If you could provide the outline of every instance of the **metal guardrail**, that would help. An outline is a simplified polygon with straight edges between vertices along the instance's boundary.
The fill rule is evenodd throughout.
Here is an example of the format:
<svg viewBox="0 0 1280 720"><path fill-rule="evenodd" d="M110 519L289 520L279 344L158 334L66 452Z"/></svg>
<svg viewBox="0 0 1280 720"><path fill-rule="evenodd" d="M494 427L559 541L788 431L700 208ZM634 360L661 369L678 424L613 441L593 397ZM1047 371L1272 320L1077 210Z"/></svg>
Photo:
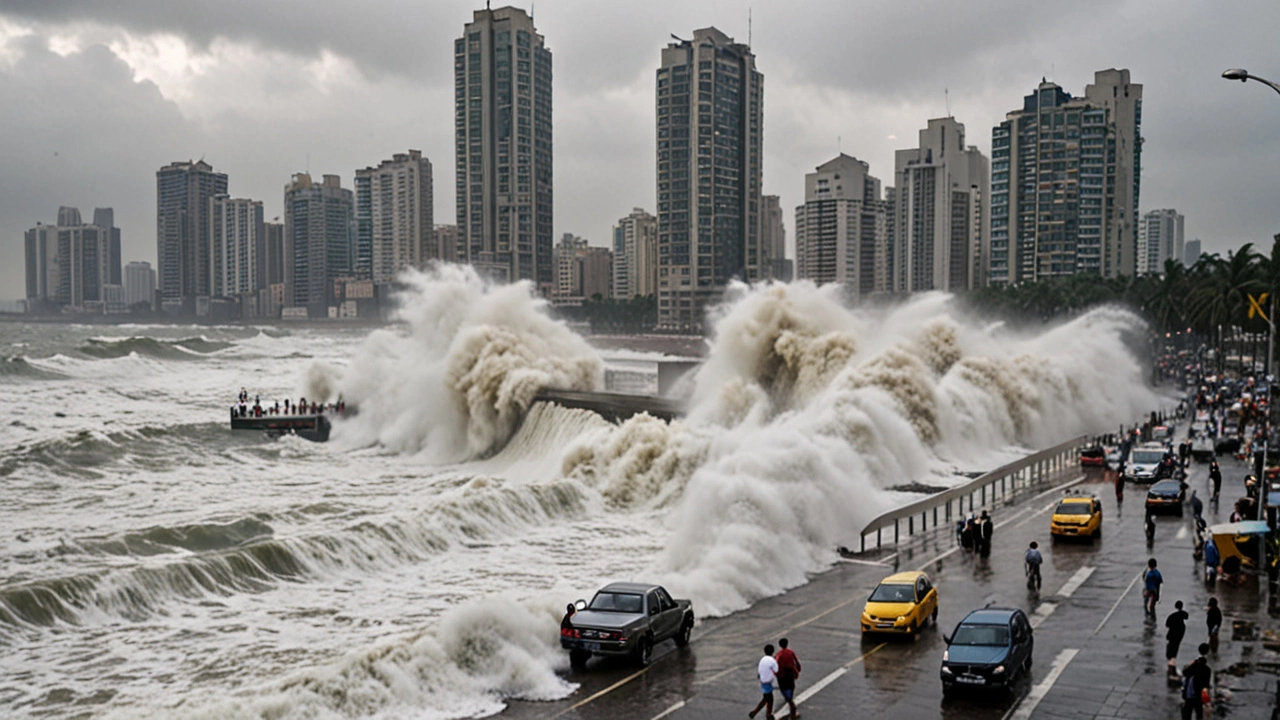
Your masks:
<svg viewBox="0 0 1280 720"><path fill-rule="evenodd" d="M867 537L874 534L873 550L884 546L884 530L893 526L893 545L899 542L904 526L908 537L914 534L964 516L967 498L969 511L973 512L993 501L1006 500L1018 492L1038 485L1049 475L1077 463L1079 450L1091 442L1090 436L1079 436L988 472L965 484L930 496L883 514L872 520L861 532L859 553L868 550ZM943 516L939 517L939 509L943 509Z"/></svg>

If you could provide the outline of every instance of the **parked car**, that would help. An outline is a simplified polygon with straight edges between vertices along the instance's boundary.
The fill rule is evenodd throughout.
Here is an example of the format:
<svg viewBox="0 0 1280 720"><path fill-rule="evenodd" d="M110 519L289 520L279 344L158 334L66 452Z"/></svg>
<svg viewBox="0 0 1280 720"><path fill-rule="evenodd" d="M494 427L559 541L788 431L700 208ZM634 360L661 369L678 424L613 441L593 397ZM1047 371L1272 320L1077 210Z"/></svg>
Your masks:
<svg viewBox="0 0 1280 720"><path fill-rule="evenodd" d="M1215 455L1215 441L1206 433L1199 433L1191 442L1191 454L1194 459L1198 461L1207 461L1212 459Z"/></svg>
<svg viewBox="0 0 1280 720"><path fill-rule="evenodd" d="M882 580L868 597L861 618L861 629L863 634L916 634L931 621L936 621L938 609L938 593L927 574L917 571L911 571L894 574Z"/></svg>
<svg viewBox="0 0 1280 720"><path fill-rule="evenodd" d="M1081 450L1080 457L1080 462L1083 467L1106 467L1108 463L1106 450L1101 446L1094 445Z"/></svg>
<svg viewBox="0 0 1280 720"><path fill-rule="evenodd" d="M1054 510L1050 522L1051 539L1056 540L1060 537L1087 537L1091 539L1101 537L1102 513L1102 504L1097 498L1088 496L1069 496L1063 498Z"/></svg>
<svg viewBox="0 0 1280 720"><path fill-rule="evenodd" d="M576 604L580 609L571 617L571 627L561 627L561 646L570 651L570 664L577 669L583 667L592 655L631 657L641 666L649 664L654 646L671 638L679 648L687 645L694 622L694 615L690 600L674 600L662 586L638 583L611 583L597 592L589 604L580 599Z"/></svg>
<svg viewBox="0 0 1280 720"><path fill-rule="evenodd" d="M1008 688L1031 667L1034 643L1033 631L1025 613L1021 609L988 607L970 612L956 627L952 634L943 638L948 647L943 654L940 672L944 693L952 691L955 687Z"/></svg>
<svg viewBox="0 0 1280 720"><path fill-rule="evenodd" d="M1171 479L1166 479L1155 483L1149 488L1146 501L1146 507L1149 512L1159 512L1172 511L1179 515L1183 515L1183 505L1185 498L1185 484L1179 480Z"/></svg>

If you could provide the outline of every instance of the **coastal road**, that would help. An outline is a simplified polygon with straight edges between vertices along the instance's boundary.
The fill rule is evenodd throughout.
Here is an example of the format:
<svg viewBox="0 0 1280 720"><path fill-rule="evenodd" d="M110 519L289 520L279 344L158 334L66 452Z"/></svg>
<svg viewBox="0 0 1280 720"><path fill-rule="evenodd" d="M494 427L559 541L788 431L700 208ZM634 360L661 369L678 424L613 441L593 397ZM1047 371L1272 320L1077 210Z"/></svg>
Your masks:
<svg viewBox="0 0 1280 720"><path fill-rule="evenodd" d="M1178 664L1191 661L1205 635L1203 609L1210 593L1200 581L1202 565L1192 559L1191 515L1159 517L1154 547L1147 548L1142 526L1146 485L1127 485L1124 502L1116 503L1113 486L1097 471L1087 473L1073 469L1059 478L1053 491L1019 497L1017 504L993 509L996 526L991 557L983 560L958 548L952 533L929 534L901 547L897 555L879 561L847 560L803 586L732 616L701 621L685 650L664 642L646 670L618 661L597 660L566 677L581 686L571 697L555 702L513 702L500 717L580 720L740 719L760 699L754 669L764 644L786 636L804 665L797 689L800 714L808 718L874 717L880 719L935 717L961 719L1121 717L1136 719L1177 717L1179 700L1165 679L1164 618L1182 598L1191 616ZM1024 608L1035 627L1034 667L1012 692L943 698L938 672L944 646L943 638L965 614L988 603ZM879 580L897 570L925 569L941 593L938 626L925 629L918 638L864 639L858 629L864 600ZM1095 542L1049 542L1048 525L1051 509L1066 490L1098 495L1104 506L1103 537ZM1259 617L1265 609L1256 581L1214 588L1225 615L1222 655L1229 655L1231 619ZM1166 581L1157 621L1144 618L1139 577L1149 557L1156 557ZM1226 521L1231 501L1242 494L1246 465L1224 458L1223 506L1205 508L1207 522ZM1042 591L1038 597L1026 590L1021 556L1032 539L1039 542L1045 557ZM1188 488L1207 496L1207 465L1193 464Z"/></svg>

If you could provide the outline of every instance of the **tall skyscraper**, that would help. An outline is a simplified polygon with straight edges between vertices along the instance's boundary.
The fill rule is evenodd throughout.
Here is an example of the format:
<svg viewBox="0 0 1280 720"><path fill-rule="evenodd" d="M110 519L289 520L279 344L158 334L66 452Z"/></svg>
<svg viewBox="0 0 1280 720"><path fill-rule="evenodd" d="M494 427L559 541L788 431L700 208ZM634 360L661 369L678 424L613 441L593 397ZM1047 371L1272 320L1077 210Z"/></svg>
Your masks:
<svg viewBox="0 0 1280 720"><path fill-rule="evenodd" d="M286 302L293 307L307 307L308 317L326 317L334 294L334 279L351 274L354 261L354 196L351 190L341 188L340 176L326 174L320 184L313 183L309 174L299 172L285 188L285 244L291 250L286 259Z"/></svg>
<svg viewBox="0 0 1280 720"><path fill-rule="evenodd" d="M144 302L149 305L153 304L153 299L156 281L156 273L148 261L135 261L127 264L124 270L125 303L129 306Z"/></svg>
<svg viewBox="0 0 1280 720"><path fill-rule="evenodd" d="M1184 250L1183 263L1187 268L1191 268L1199 261L1202 251L1202 245L1200 239L1196 239L1186 242Z"/></svg>
<svg viewBox="0 0 1280 720"><path fill-rule="evenodd" d="M990 283L1009 284L1078 273L1096 273L1108 278L1135 273L1142 138L1140 134L1142 85L1130 83L1129 71L1111 69L1095 73L1095 83L1086 87L1084 98L1074 98L1053 82L1042 81L1035 92L1025 97L1023 109L1011 112L992 134Z"/></svg>
<svg viewBox="0 0 1280 720"><path fill-rule="evenodd" d="M456 214L458 227L458 260L474 265L482 274L504 281L531 280L543 293L549 293L553 282L552 123L552 56L525 10L505 8L477 10L455 43Z"/></svg>
<svg viewBox="0 0 1280 720"><path fill-rule="evenodd" d="M1184 216L1173 209L1157 209L1143 214L1139 228L1136 275L1156 274L1160 275L1164 273L1165 260L1175 260L1181 264L1184 260Z"/></svg>
<svg viewBox="0 0 1280 720"><path fill-rule="evenodd" d="M398 273L407 268L422 268L431 260L443 259L436 239L433 217L432 163L417 150L411 150L407 153L398 153L378 166L357 170L355 182L356 214L356 244L354 272L358 277L371 278L377 284L392 282Z"/></svg>
<svg viewBox="0 0 1280 720"><path fill-rule="evenodd" d="M37 223L36 227L27 230L24 235L26 298L30 301L41 301L28 304L35 307L52 300L56 297L59 274L57 252L57 226L44 225Z"/></svg>
<svg viewBox="0 0 1280 720"><path fill-rule="evenodd" d="M895 186L887 191L892 196L894 212L893 231L889 239L892 291L913 292L932 290L960 291L984 285L985 259L989 246L987 217L990 185L988 160L973 146L965 147L964 126L951 117L930 119L926 129L919 131L919 148L897 150L895 160Z"/></svg>
<svg viewBox="0 0 1280 720"><path fill-rule="evenodd" d="M786 234L783 215L779 195L764 195L762 199L761 239L760 243L762 256L762 276L781 281L789 281L792 277L792 264L786 256Z"/></svg>
<svg viewBox="0 0 1280 720"><path fill-rule="evenodd" d="M194 297L210 295L211 266L210 219L211 198L227 193L227 174L214 172L212 166L201 160L194 162L175 162L157 171L157 242L158 280L163 306L173 311L184 307L194 311Z"/></svg>
<svg viewBox="0 0 1280 720"><path fill-rule="evenodd" d="M287 262L287 252L284 234L284 224L276 222L264 223L264 231L266 258L266 275L265 282L267 286L285 283L285 269Z"/></svg>
<svg viewBox="0 0 1280 720"><path fill-rule="evenodd" d="M122 285L121 244L120 229L114 226L114 213L112 208L94 208L93 224L108 231L107 235L108 251L108 265L110 273L109 284Z"/></svg>
<svg viewBox="0 0 1280 720"><path fill-rule="evenodd" d="M435 228L436 242L441 254L441 258L446 262L454 263L460 260L458 245L458 226L454 224L437 224Z"/></svg>
<svg viewBox="0 0 1280 720"><path fill-rule="evenodd" d="M844 153L805 176L805 203L796 209L796 274L798 279L807 279L819 283L842 283L849 294L856 297L884 290L886 274L876 270L886 265L888 240L886 203L881 197L881 182L869 174L868 164Z"/></svg>
<svg viewBox="0 0 1280 720"><path fill-rule="evenodd" d="M658 225L658 327L665 330L694 331L701 329L706 305L715 300L734 277L754 282L765 277L760 241L763 116L762 111L763 76L755 69L755 57L747 45L737 43L716 28L695 29L692 40L678 40L662 50L661 66L657 71L656 105Z"/></svg>
<svg viewBox="0 0 1280 720"><path fill-rule="evenodd" d="M584 239L565 232L560 243L554 248L553 255L556 266L556 282L553 300L559 303L571 303L578 304L599 295L602 300L612 297L612 252L608 248L592 246Z"/></svg>
<svg viewBox="0 0 1280 720"><path fill-rule="evenodd" d="M243 302L256 302L257 292L265 287L267 256L263 208L261 201L219 195L211 199L211 296L239 296ZM257 315L254 309L242 304L244 315Z"/></svg>
<svg viewBox="0 0 1280 720"><path fill-rule="evenodd" d="M634 208L631 214L620 219L614 228L613 267L613 298L620 300L630 300L637 295L646 297L657 293L657 249L656 238L657 218L640 208Z"/></svg>
<svg viewBox="0 0 1280 720"><path fill-rule="evenodd" d="M110 285L106 280L110 279L109 262L108 231L93 225L57 227L58 283L56 293L52 299L64 306L83 310L89 305L107 301L103 286Z"/></svg>

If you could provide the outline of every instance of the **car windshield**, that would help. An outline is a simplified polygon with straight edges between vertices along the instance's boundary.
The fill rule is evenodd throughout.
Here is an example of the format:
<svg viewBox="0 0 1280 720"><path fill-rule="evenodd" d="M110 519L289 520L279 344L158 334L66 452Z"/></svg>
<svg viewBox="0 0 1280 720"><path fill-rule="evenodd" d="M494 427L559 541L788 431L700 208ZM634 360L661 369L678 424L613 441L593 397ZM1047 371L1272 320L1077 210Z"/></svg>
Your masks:
<svg viewBox="0 0 1280 720"><path fill-rule="evenodd" d="M1138 450L1133 452L1133 462L1137 464L1155 464L1160 462L1163 458L1164 453L1162 451L1148 450Z"/></svg>
<svg viewBox="0 0 1280 720"><path fill-rule="evenodd" d="M962 624L956 631L950 644L957 645L984 646L1007 646L1009 641L1009 628L1005 625L976 625Z"/></svg>
<svg viewBox="0 0 1280 720"><path fill-rule="evenodd" d="M911 585L899 584L881 584L875 590L870 597L870 601L875 602L914 602L914 587Z"/></svg>
<svg viewBox="0 0 1280 720"><path fill-rule="evenodd" d="M1180 483L1176 481L1161 481L1152 486L1149 491L1150 494L1177 494L1180 490Z"/></svg>
<svg viewBox="0 0 1280 720"><path fill-rule="evenodd" d="M1091 510L1090 503L1084 502L1061 502L1055 510L1053 514L1068 515L1091 515Z"/></svg>
<svg viewBox="0 0 1280 720"><path fill-rule="evenodd" d="M629 593L600 592L595 595L588 607L589 610L630 613L642 613L643 599L641 595Z"/></svg>

